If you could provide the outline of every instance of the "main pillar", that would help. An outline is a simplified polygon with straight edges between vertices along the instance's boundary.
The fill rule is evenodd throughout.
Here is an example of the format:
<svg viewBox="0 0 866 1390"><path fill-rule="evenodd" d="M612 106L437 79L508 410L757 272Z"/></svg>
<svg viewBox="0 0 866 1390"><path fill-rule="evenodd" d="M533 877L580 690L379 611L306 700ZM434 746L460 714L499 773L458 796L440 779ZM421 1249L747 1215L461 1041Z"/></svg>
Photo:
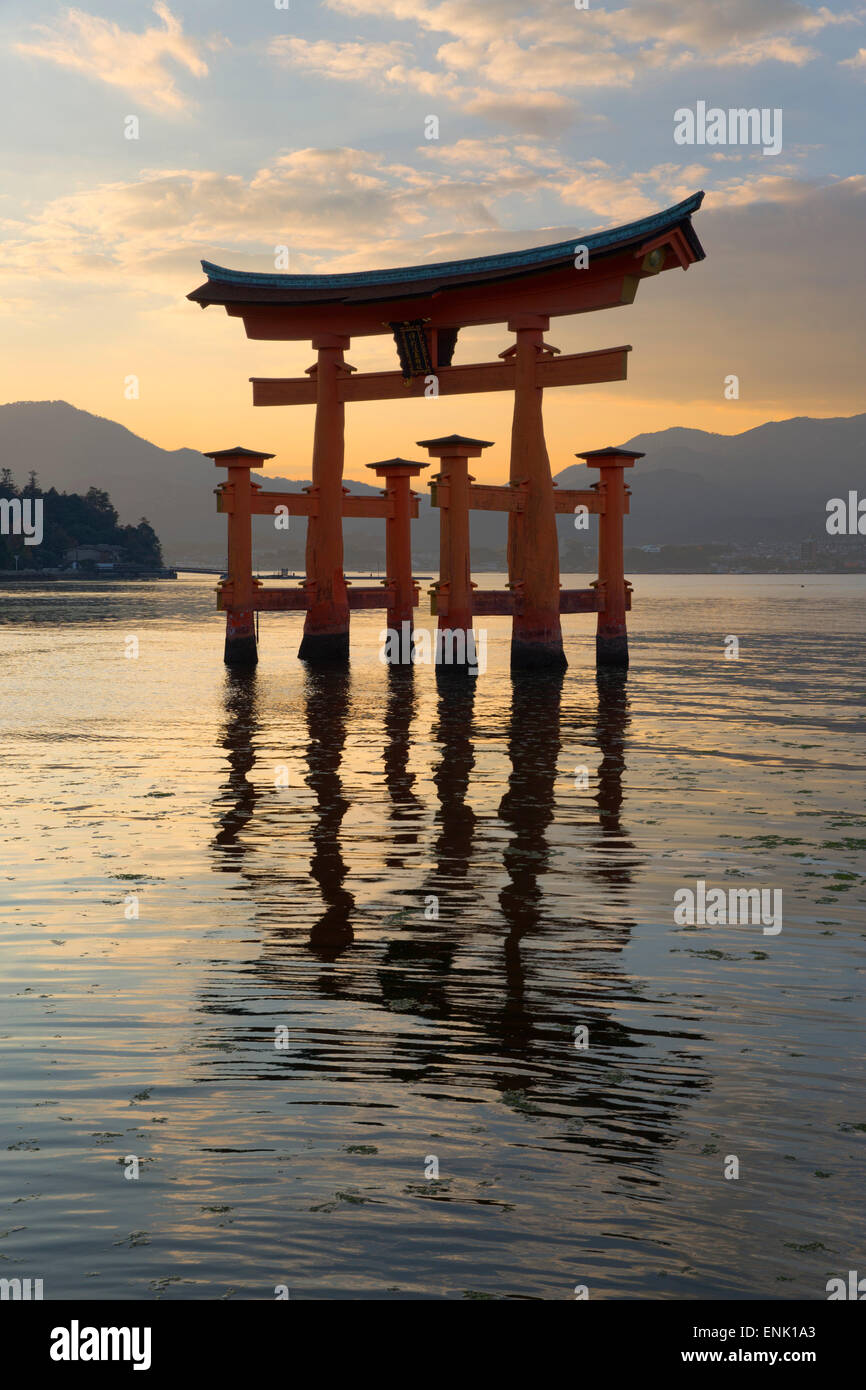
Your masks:
<svg viewBox="0 0 866 1390"><path fill-rule="evenodd" d="M343 561L342 519L345 409L339 395L339 380L350 370L344 362L344 349L349 346L349 339L342 335L322 334L312 340L318 354L317 363L309 371L316 381L316 404L311 493L318 498L317 514L309 518L306 543L306 576L307 610L299 658L312 661L347 661L349 654L349 608Z"/></svg>
<svg viewBox="0 0 866 1390"><path fill-rule="evenodd" d="M402 632L402 623L407 622L411 625L419 591L413 577L411 546L411 526L413 494L409 482L430 465L399 458L366 465L384 480L384 490L390 506L386 520L386 583L388 591L387 627L396 632Z"/></svg>
<svg viewBox="0 0 866 1390"><path fill-rule="evenodd" d="M472 585L470 569L469 487L473 480L468 473L468 459L481 456L483 449L491 446L491 442L453 435L437 439L418 441L419 447L425 447L440 463L440 471L430 482L436 489L440 513L440 578L432 590L438 622L436 660L438 665L477 667L474 636L472 629Z"/></svg>
<svg viewBox="0 0 866 1390"><path fill-rule="evenodd" d="M226 629L224 659L227 664L238 666L254 666L257 662L254 598L256 586L252 573L252 521L251 502L253 491L259 487L251 482L251 469L274 457L272 454L253 451L238 446L232 449L211 452L205 455L213 459L217 467L227 467L227 482L217 488L217 509L227 514L228 530L227 557L227 577L220 587L219 605L226 613Z"/></svg>
<svg viewBox="0 0 866 1390"><path fill-rule="evenodd" d="M627 509L627 491L624 479L624 468L634 466L635 460L644 457L644 453L610 447L576 456L600 471L599 489L604 507L599 515L598 552L598 587L603 607L598 611L596 646L596 666L628 668L629 660L626 620L626 604L627 592L624 571L624 519Z"/></svg>
<svg viewBox="0 0 866 1390"><path fill-rule="evenodd" d="M510 319L507 327L517 335L515 345L500 356L515 360L515 388L510 467L510 483L521 487L525 498L523 511L509 513L508 542L509 581L518 601L512 629L511 664L513 668L565 668L567 664L563 649L559 609L559 561L553 485L543 426L542 404L543 390L537 383L536 367L539 359L556 351L544 343L543 334L550 324L547 316L526 314Z"/></svg>

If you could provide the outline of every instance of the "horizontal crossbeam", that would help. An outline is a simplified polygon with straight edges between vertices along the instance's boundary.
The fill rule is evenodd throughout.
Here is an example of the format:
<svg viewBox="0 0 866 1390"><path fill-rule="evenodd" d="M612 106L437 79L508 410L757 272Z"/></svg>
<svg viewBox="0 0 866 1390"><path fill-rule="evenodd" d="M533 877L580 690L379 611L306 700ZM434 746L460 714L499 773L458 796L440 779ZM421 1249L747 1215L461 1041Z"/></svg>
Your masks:
<svg viewBox="0 0 866 1390"><path fill-rule="evenodd" d="M557 514L573 513L578 506L584 506L589 514L600 514L604 512L604 501L603 494L599 491L592 490L560 489L554 486L553 494L554 500L554 509Z"/></svg>
<svg viewBox="0 0 866 1390"><path fill-rule="evenodd" d="M278 506L286 507L289 516L318 516L318 498L315 494L261 491L263 492L253 492L251 500L251 512L255 515L272 515Z"/></svg>
<svg viewBox="0 0 866 1390"><path fill-rule="evenodd" d="M255 589L252 601L243 605L256 611L306 611L308 605L306 592L303 587L267 588L259 585ZM226 611L234 608L234 586L232 580L226 580L217 588L217 610Z"/></svg>
<svg viewBox="0 0 866 1390"><path fill-rule="evenodd" d="M308 594L306 585L295 587L256 587L252 601L247 606L255 611L291 611L306 612L308 605ZM393 605L394 585L387 580L378 586L346 586L350 610L385 609ZM217 607L219 611L225 611L234 607L234 591L231 581L226 581L217 589ZM415 588L416 607L418 599L418 587L416 583Z"/></svg>
<svg viewBox="0 0 866 1390"><path fill-rule="evenodd" d="M308 606L308 592L306 584L295 587L266 587L255 581L256 586L252 601L243 605L257 611L306 611ZM519 615L522 611L522 596L519 589L497 590L478 589L473 583L472 607L474 615ZM346 585L350 610L383 609L393 605L394 584L384 579L379 586ZM559 612L574 613L605 611L604 586L597 583L586 589L561 589L559 595ZM430 589L430 613L435 616L447 616L449 584L436 582ZM217 587L217 610L224 611L234 608L234 588L232 580L225 580ZM631 610L631 584L625 582L625 609ZM419 600L419 585L413 580L416 606Z"/></svg>
<svg viewBox="0 0 866 1390"><path fill-rule="evenodd" d="M597 612L602 610L602 599L597 588L560 590L560 613L568 613Z"/></svg>
<svg viewBox="0 0 866 1390"><path fill-rule="evenodd" d="M342 507L342 516L348 518L372 518L385 519L393 514L393 506L391 500L386 497L370 497L358 496L344 493ZM417 516L417 503L414 515Z"/></svg>
<svg viewBox="0 0 866 1390"><path fill-rule="evenodd" d="M513 512L522 512L525 507L525 490L509 486L487 485L474 485L469 486L469 508L475 510ZM434 500L432 505L437 506L444 504ZM444 490L447 498L447 483ZM446 499L444 505L449 505Z"/></svg>
<svg viewBox="0 0 866 1390"><path fill-rule="evenodd" d="M393 603L393 585L384 583L378 587L368 586L348 587L349 610L387 608Z"/></svg>
<svg viewBox="0 0 866 1390"><path fill-rule="evenodd" d="M250 510L253 515L274 515L277 507L286 507L288 516L299 516L314 517L319 515L318 488L312 488L306 493L259 491L254 484L250 501ZM361 496L344 493L342 505L342 517L354 518L388 519L394 515L394 501L388 496ZM216 490L218 512L229 514L234 511L234 496L231 484ZM416 520L419 514L417 494L410 494L410 517Z"/></svg>
<svg viewBox="0 0 866 1390"><path fill-rule="evenodd" d="M517 602L515 593L509 590L477 590L473 592L472 601L473 615L512 615L516 612Z"/></svg>
<svg viewBox="0 0 866 1390"><path fill-rule="evenodd" d="M253 483L250 489L250 512L254 515L272 515L278 505L285 507L289 516L318 516L318 500L314 489L307 493L263 491L260 485ZM217 512L221 514L232 514L235 510L235 495L233 483L225 483L216 488Z"/></svg>
<svg viewBox="0 0 866 1390"><path fill-rule="evenodd" d="M521 615L523 600L519 590L481 590L473 587L472 602L473 616ZM559 613L589 613L603 611L604 594L597 586L585 589L561 589L559 595ZM433 585L430 591L432 615L448 617L448 585ZM627 588L626 606L630 608L630 593Z"/></svg>
<svg viewBox="0 0 866 1390"><path fill-rule="evenodd" d="M258 587L250 606L256 611L306 611L308 604L306 587ZM512 590L477 590L473 592L472 604L474 616L512 615L520 610L521 597ZM603 612L604 596L599 586L586 589L561 589L560 596L560 613ZM387 608L390 603L391 585L384 581L381 586L349 586L347 590L350 610ZM447 584L430 589L432 615L447 616ZM233 589L231 581L226 581L217 589L217 607L221 612L233 607ZM631 586L626 585L626 609L631 609Z"/></svg>
<svg viewBox="0 0 866 1390"><path fill-rule="evenodd" d="M435 377L435 386L424 376L417 376L407 382L400 371L345 374L337 379L338 400L343 403L414 398L434 393L440 396L514 390L516 381L514 359L439 368L430 374ZM541 388L599 383L626 379L629 345L591 352L540 358L536 365L536 383ZM316 382L307 376L299 378L251 378L255 406L311 405L316 403Z"/></svg>
<svg viewBox="0 0 866 1390"><path fill-rule="evenodd" d="M295 611L306 612L308 605L308 599L305 587L290 588L262 587L256 591L252 605L255 611Z"/></svg>
<svg viewBox="0 0 866 1390"><path fill-rule="evenodd" d="M474 510L522 513L525 509L526 499L526 486L521 484L500 486L471 484L469 488L469 508ZM553 487L554 511L559 514L573 514L578 506L584 506L589 514L600 514L604 512L604 494L595 490L561 489ZM432 479L430 483L431 495L431 505L435 508L447 508L450 504L450 488L447 480Z"/></svg>

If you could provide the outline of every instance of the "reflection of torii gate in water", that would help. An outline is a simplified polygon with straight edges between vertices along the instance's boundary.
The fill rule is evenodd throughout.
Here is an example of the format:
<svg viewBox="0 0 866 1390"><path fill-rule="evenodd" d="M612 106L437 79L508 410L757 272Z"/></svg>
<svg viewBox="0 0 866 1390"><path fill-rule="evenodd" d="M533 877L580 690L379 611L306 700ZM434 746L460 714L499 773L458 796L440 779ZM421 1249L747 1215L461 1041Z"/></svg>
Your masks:
<svg viewBox="0 0 866 1390"><path fill-rule="evenodd" d="M600 472L600 481L584 491L554 488L543 430L543 389L625 379L629 346L563 356L543 339L551 318L631 303L642 278L704 258L704 252L690 222L704 195L699 193L666 211L615 229L540 248L449 263L369 272L306 276L231 271L203 262L208 280L188 297L202 305L222 304L230 316L242 318L248 338L311 341L318 359L303 378L252 378L255 405L316 404L312 482L305 494L266 492L251 482L250 469L273 455L233 448L208 455L229 474L218 490L218 506L229 518L228 574L218 597L227 619L226 662L251 665L257 658L254 613L259 610L290 609L306 612L301 658L347 660L351 608L384 608L393 629L410 620L419 595L411 570L410 525L418 507L409 480L428 465L397 458L369 466L386 482L382 498L349 496L343 485L345 403L506 390L514 393L509 485L475 486L467 464L488 444L454 435L421 442L441 465L433 486L433 505L440 507L440 577L431 595L440 630L466 634L476 613L513 615L512 666L565 666L559 613L582 611L598 613L597 660L600 665L627 666L626 609L631 605L623 565L623 517L629 506L623 471L642 455L618 447L577 455ZM276 512L307 516L306 581L299 589L263 588L252 576L251 516ZM580 507L599 516L599 576L590 589L560 591L556 515ZM469 509L508 512L508 590L472 592L469 550ZM342 516L379 517L387 521L385 587L348 587L343 570ZM516 338L495 363L451 365L460 328L504 322ZM402 371L358 373L343 358L352 338L388 333L396 338Z"/></svg>
<svg viewBox="0 0 866 1390"><path fill-rule="evenodd" d="M418 783L412 751L419 743L418 687L412 668L389 667L381 733L387 819L382 831L359 816L358 783L345 752L369 723L354 699L349 669L309 669L300 703L303 779L313 795L306 805L288 808L264 769L262 731L279 711L262 709L254 671L230 671L218 744L226 753L226 774L215 800L214 868L238 879L261 949L235 969L212 971L200 1006L203 1017L197 1045L213 1078L224 1076L228 1040L234 1069L242 1058L262 1080L285 1076L270 1024L285 1022L286 1001L315 996L391 1015L385 1030L308 1029L300 1015L294 1064L316 1076L339 1073L365 1084L409 1084L434 1073L440 1090L464 1084L475 1073L510 1106L518 1093L571 1119L562 1140L596 1162L634 1165L651 1173L659 1156L676 1141L678 1114L708 1082L696 1021L663 1004L657 1023L647 1021L656 999L622 957L635 929L632 902L646 854L632 839L623 788L630 716L626 683L616 671L597 673L597 699L555 670L515 680L495 722L475 716L476 682L438 680L429 744L435 794L430 798ZM585 871L586 893L557 905L556 884L547 879L560 853L549 832L560 819L561 752L576 741L598 756L597 791L568 822L573 859L558 889ZM495 729L510 766L497 818L478 817L473 808L486 783L476 770ZM565 1062L575 1019L587 1024L594 1042L577 1073ZM382 900L356 903L355 892L369 886L372 840L381 856ZM428 893L439 898L439 917L426 920ZM563 962L578 959L579 965L563 983ZM425 1020L421 1029L399 1023L415 1015ZM564 939L580 954L561 955ZM352 950L360 926L362 950Z"/></svg>

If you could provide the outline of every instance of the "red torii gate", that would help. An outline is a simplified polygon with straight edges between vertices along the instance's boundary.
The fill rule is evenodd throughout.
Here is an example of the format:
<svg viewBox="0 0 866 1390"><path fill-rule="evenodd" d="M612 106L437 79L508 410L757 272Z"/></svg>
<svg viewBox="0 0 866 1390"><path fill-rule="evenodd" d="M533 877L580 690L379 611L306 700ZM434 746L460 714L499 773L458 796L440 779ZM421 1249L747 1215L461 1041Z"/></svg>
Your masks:
<svg viewBox="0 0 866 1390"><path fill-rule="evenodd" d="M588 490L559 490L553 485L543 429L542 402L544 388L626 379L628 345L565 356L544 340L551 318L632 303L641 279L705 258L690 219L704 198L699 192L669 210L618 228L541 248L455 262L371 272L305 276L232 271L202 261L208 280L187 297L203 306L221 303L253 339L311 341L318 359L302 378L252 378L255 405L316 404L312 485L304 494L264 492L250 480L250 468L272 456L238 448L208 455L229 471L217 504L229 517L229 569L218 599L227 616L226 661L255 662L254 611L279 607L307 613L299 657L310 660L348 659L350 608L385 607L398 626L417 601L409 548L409 524L418 507L408 480L425 466L401 459L370 465L387 483L382 498L352 497L343 486L345 404L398 398L506 390L514 394L509 486L475 486L468 474L468 458L479 456L487 442L453 437L423 442L442 467L433 484L433 505L440 505L442 567L432 600L441 627L470 627L473 613L511 613L513 667L565 666L560 624L562 611L596 611L598 664L628 665L625 616L630 594L623 573L622 519L629 506L623 471L642 455L616 448L578 456L600 471L600 482ZM277 505L308 518L305 585L297 590L264 589L251 577L251 515L272 512ZM580 505L599 516L599 579L591 590L560 592L555 514ZM508 592L474 592L469 575L468 512L472 507L508 511ZM388 522L390 560L384 589L348 587L343 572L342 516L382 517ZM505 321L516 339L497 362L451 365L459 328ZM344 360L352 338L389 332L396 338L402 371L359 373Z"/></svg>

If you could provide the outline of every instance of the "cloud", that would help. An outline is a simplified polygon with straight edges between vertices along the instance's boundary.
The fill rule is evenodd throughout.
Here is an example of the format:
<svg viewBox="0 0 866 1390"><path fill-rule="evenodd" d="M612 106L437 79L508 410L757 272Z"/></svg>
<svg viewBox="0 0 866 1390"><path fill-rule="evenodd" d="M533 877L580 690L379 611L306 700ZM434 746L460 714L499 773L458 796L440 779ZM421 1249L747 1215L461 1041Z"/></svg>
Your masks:
<svg viewBox="0 0 866 1390"><path fill-rule="evenodd" d="M414 162L401 164L382 154L347 147L328 150L302 149L283 153L249 177L203 169L147 169L135 180L109 183L51 200L43 208L0 221L3 284L12 289L21 278L38 282L49 295L51 282L121 284L135 291L178 293L194 284L200 257L272 270L275 246L289 245L292 269L358 268L446 256L456 242L492 251L514 244L529 246L566 237L571 231L530 225L507 230L502 224L518 205L532 205L539 196L549 198L554 217L587 231L664 206L685 175L680 165L663 165L643 176L620 173L596 158L575 163L538 138L465 140L450 146L421 143Z"/></svg>
<svg viewBox="0 0 866 1390"><path fill-rule="evenodd" d="M474 89L470 96L459 76L475 68L479 56L459 45L442 47L437 56L443 64L438 72L414 66L412 45L402 41L380 42L310 40L294 37L278 37L268 44L268 54L284 65L336 80L360 82L380 88L402 86L430 96L458 102L462 110L533 134L550 135L562 131L574 122L578 109L573 101L555 92L539 90L533 78L524 84L529 90L515 92L515 82L505 73L506 93L495 89ZM488 63L488 68L495 83L504 80Z"/></svg>
<svg viewBox="0 0 866 1390"><path fill-rule="evenodd" d="M553 135L561 132L573 124L579 116L579 109L574 102L555 93L540 91L511 96L487 90L479 92L464 104L464 108L468 113L481 116L499 125L508 125L520 131L536 135Z"/></svg>
<svg viewBox="0 0 866 1390"><path fill-rule="evenodd" d="M856 345L864 332L863 309L851 296L851 271L859 260L866 201L866 176L857 176L828 183L802 179L781 179L772 173L749 183L734 183L709 197L696 222L708 257L695 276L670 277L666 295L689 302L694 322L712 325L711 337L725 343L732 363L726 370L741 373L754 395L776 392L781 399L813 401L819 381L841 395L849 386L853 397L860 370ZM691 282L685 294L679 280Z"/></svg>
<svg viewBox="0 0 866 1390"><path fill-rule="evenodd" d="M602 225L614 225L618 223L633 220L658 210L659 200L643 186L647 176L619 176L601 160L593 160L561 186L560 195L563 204L587 210L602 220Z"/></svg>
<svg viewBox="0 0 866 1390"><path fill-rule="evenodd" d="M273 270L275 247L289 246L291 270L362 269L542 244L625 222L668 206L703 184L711 189L707 205L716 210L787 206L797 221L815 208L802 191L810 186L780 168L766 173L762 165L660 162L645 172L628 172L595 157L575 161L541 138L512 139L503 135L489 140L463 139L451 145L420 141L413 159L400 163L384 154L350 147L292 150L280 154L249 176L198 168L145 169L136 179L108 183L50 200L42 207L0 220L1 276L5 295L16 295L25 284L50 301L60 277L71 290L97 285L142 296L152 303L169 296L174 302L196 283L200 257L249 269ZM544 225L533 217L520 225L520 210L540 205L547 209ZM834 183L826 197L839 196Z"/></svg>
<svg viewBox="0 0 866 1390"><path fill-rule="evenodd" d="M854 16L812 9L796 0L729 0L721 7L716 0L649 0L617 10L593 9L577 11L564 0L537 0L531 8L519 0L325 0L331 10L354 17L404 22L415 27L416 34L383 42L357 38L345 41L277 37L268 45L271 55L286 65L334 80L363 82L384 89L400 86L454 103L462 112L530 134L548 136L564 131L582 115L574 95L592 89L632 87L642 76L697 66L744 70L772 61L800 68L819 55L809 40L830 25L851 22ZM430 53L430 38L439 45Z"/></svg>
<svg viewBox="0 0 866 1390"><path fill-rule="evenodd" d="M791 39L783 36L776 36L767 38L757 39L748 43L731 45L716 58L716 65L720 67L754 67L769 61L776 61L800 67L811 61L818 56L817 50L812 47L802 45Z"/></svg>
<svg viewBox="0 0 866 1390"><path fill-rule="evenodd" d="M336 80L361 82L381 87L404 85L432 95L455 95L453 83L447 74L431 72L411 65L412 46L404 42L368 43L359 41L340 43L327 40L312 41L294 37L280 37L272 40L268 46L268 53L283 64Z"/></svg>
<svg viewBox="0 0 866 1390"><path fill-rule="evenodd" d="M184 35L180 21L174 17L163 0L156 0L152 8L163 26L149 28L140 34L121 29L117 24L77 9L69 9L56 26L36 25L33 30L41 37L15 45L18 52L46 60L84 74L92 79L122 88L148 108L169 112L182 111L190 101L177 87L170 63L182 66L195 77L207 76L208 68L195 43Z"/></svg>
<svg viewBox="0 0 866 1390"><path fill-rule="evenodd" d="M536 187L540 178L516 160L509 176L481 168L415 168L363 150L343 148L330 150L302 149L283 154L249 178L203 169L146 170L136 181L113 182L52 200L34 214L0 220L3 281L27 276L46 284L57 278L152 288L160 275L183 273L187 287L194 283L200 256L232 260L256 255L258 268L273 268L273 247L286 244L308 264L365 254L380 241L385 227L389 238L421 236L432 227L496 228L493 205L505 188Z"/></svg>
<svg viewBox="0 0 866 1390"><path fill-rule="evenodd" d="M610 33L638 44L659 43L667 50L682 48L704 62L727 62L730 54L759 40L816 34L826 27L856 21L850 13L835 14L825 7L815 10L797 0L762 0L758 5L752 0L727 0L723 6L715 0L691 0L687 6L675 0L644 0L641 4L606 13L604 23ZM793 49L787 57L783 49L774 53L771 43L768 48L767 59L800 62L799 52Z"/></svg>
<svg viewBox="0 0 866 1390"><path fill-rule="evenodd" d="M722 5L716 0L646 0L614 10L598 8L577 11L562 0L538 0L529 8L520 0L443 0L437 5L425 0L326 0L330 9L344 14L414 22L424 35L447 34L452 41L441 44L436 57L447 69L476 71L486 84L528 88L540 83L553 90L626 85L642 71L695 66L751 66L770 61L800 66L817 56L817 50L802 41L831 26L859 22L851 12L835 14L824 5L816 10L796 0L728 0Z"/></svg>
<svg viewBox="0 0 866 1390"><path fill-rule="evenodd" d="M845 60L841 60L839 66L844 67L849 67L856 70L866 70L866 48L860 48L855 55Z"/></svg>
<svg viewBox="0 0 866 1390"><path fill-rule="evenodd" d="M360 0L326 0L329 9L357 17L388 17L403 21L413 21L428 32L452 33L459 36L484 38L497 35L510 23L516 22L527 15L525 0L497 0L496 4L488 0L443 0L438 5L427 0ZM549 8L549 0L540 0L536 9Z"/></svg>
<svg viewBox="0 0 866 1390"><path fill-rule="evenodd" d="M501 89L504 94L537 90L538 87L576 89L603 86L628 86L635 77L635 66L617 53L613 45L605 36L591 32L585 35L575 34L573 26L560 35L541 42L523 44L516 37L501 36L491 40L464 38L440 45L436 57L445 66L455 72L480 75L485 82Z"/></svg>

